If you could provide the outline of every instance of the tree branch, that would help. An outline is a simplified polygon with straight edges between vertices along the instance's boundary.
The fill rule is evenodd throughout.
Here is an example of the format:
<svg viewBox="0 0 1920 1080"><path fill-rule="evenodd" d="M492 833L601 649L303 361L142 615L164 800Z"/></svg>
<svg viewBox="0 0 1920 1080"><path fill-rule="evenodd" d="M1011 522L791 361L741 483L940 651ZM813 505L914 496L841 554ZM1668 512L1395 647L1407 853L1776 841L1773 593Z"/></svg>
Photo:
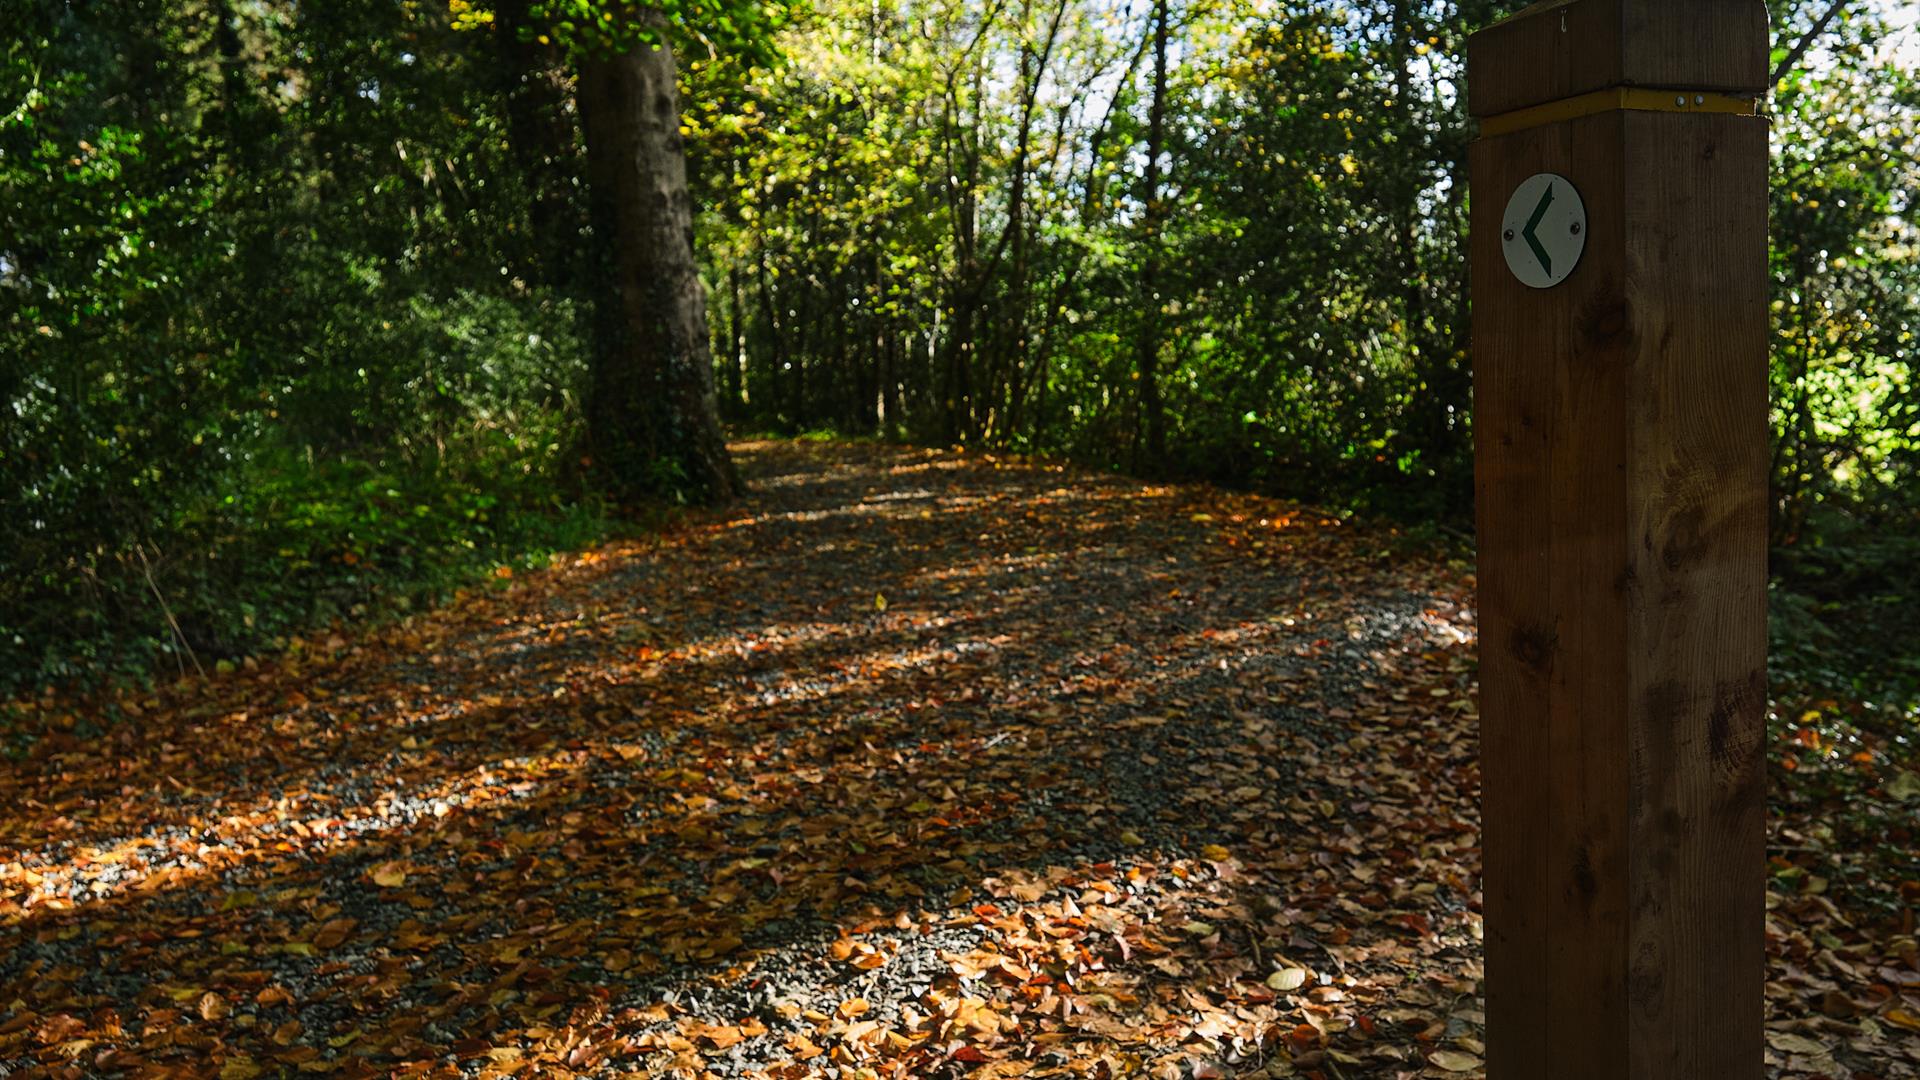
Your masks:
<svg viewBox="0 0 1920 1080"><path fill-rule="evenodd" d="M1814 43L1825 31L1828 26L1844 7L1848 0L1835 0L1825 12L1774 69L1769 80L1769 86L1775 85L1799 63Z"/></svg>

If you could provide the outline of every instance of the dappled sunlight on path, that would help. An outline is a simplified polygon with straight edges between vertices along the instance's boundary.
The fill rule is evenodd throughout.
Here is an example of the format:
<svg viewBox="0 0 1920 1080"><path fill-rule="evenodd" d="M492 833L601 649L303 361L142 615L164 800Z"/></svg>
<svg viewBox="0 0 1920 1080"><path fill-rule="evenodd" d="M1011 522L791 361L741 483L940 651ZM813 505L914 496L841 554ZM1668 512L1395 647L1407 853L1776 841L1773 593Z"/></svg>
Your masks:
<svg viewBox="0 0 1920 1080"><path fill-rule="evenodd" d="M731 511L694 516L662 537L597 549L355 642L314 643L263 669L142 700L141 715L94 741L55 735L1 773L0 870L0 1064L58 1075L601 1075L1136 1075L1470 1075L1477 1061L1477 848L1468 583L1449 567L1409 557L1392 538L1277 502L939 452L758 442L738 447L756 492Z"/></svg>

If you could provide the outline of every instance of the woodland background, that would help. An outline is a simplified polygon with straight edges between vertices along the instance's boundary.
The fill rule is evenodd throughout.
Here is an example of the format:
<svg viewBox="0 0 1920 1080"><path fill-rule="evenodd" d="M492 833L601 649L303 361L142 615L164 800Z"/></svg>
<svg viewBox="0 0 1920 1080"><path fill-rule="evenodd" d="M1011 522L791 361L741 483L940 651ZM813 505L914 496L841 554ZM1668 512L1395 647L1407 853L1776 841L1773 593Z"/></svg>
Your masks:
<svg viewBox="0 0 1920 1080"><path fill-rule="evenodd" d="M13 693L185 674L279 647L321 626L403 612L454 589L732 490L667 429L614 471L590 437L610 295L582 136L592 68L574 62L621 4L251 0L5 0L0 43L0 559L0 689ZM709 314L714 409L735 432L823 433L1051 455L1146 476L1205 480L1400 520L1412 541L1463 544L1471 527L1471 422L1462 57L1466 34L1519 5L1488 0L820 0L807 6L710 0L672 8L657 35L677 51L694 242ZM1920 517L1920 400L1914 372L1920 293L1915 67L1871 4L1772 0L1779 74L1772 95L1773 525L1775 673L1906 712L1920 699Z"/></svg>

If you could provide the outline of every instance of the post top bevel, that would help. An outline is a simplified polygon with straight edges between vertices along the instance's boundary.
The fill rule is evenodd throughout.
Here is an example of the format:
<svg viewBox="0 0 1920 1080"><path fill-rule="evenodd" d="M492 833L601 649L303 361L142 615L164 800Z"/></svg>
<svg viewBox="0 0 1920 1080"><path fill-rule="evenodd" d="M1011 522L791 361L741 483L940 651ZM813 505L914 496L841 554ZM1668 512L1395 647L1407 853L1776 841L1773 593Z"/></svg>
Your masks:
<svg viewBox="0 0 1920 1080"><path fill-rule="evenodd" d="M1612 87L1653 87L1758 96L1768 87L1769 41L1765 0L1542 0L1470 36L1468 43L1468 112L1480 118Z"/></svg>

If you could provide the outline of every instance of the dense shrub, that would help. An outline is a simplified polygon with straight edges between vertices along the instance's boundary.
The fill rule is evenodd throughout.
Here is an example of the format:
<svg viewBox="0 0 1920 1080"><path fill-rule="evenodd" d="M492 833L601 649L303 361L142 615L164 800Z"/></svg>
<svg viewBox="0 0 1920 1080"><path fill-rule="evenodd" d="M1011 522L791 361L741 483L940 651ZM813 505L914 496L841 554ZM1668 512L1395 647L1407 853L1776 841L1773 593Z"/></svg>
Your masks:
<svg viewBox="0 0 1920 1080"><path fill-rule="evenodd" d="M453 31L433 5L187 6L143 0L121 6L25 0L10 7L0 88L0 432L0 689L179 669L260 648L291 627L386 611L502 562L581 539L599 519L574 482L584 362L577 303L539 272L555 238L529 235L524 175L505 144L490 40Z"/></svg>

